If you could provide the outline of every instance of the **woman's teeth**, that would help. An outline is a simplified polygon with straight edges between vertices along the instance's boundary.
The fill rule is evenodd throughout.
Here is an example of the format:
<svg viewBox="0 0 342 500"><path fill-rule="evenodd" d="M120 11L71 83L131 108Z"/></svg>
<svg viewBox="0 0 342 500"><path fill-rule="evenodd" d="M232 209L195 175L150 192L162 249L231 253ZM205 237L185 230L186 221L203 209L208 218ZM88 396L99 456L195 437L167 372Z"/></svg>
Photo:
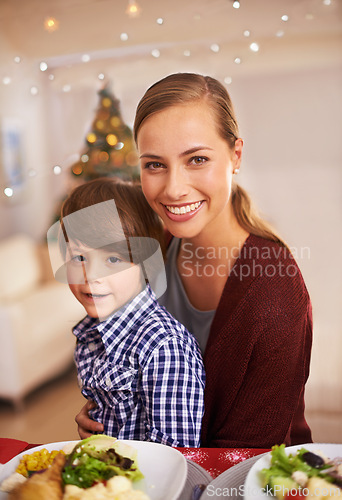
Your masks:
<svg viewBox="0 0 342 500"><path fill-rule="evenodd" d="M201 205L201 202L200 201L189 205L185 205L180 207L170 206L166 205L167 210L172 213L175 214L183 214L188 213L195 210L196 209Z"/></svg>

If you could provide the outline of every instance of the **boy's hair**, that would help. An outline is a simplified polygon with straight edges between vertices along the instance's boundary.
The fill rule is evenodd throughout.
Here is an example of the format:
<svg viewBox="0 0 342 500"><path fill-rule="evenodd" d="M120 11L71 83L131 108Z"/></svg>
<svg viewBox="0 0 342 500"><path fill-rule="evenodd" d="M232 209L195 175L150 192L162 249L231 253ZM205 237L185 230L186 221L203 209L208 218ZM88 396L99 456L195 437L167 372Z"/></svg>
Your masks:
<svg viewBox="0 0 342 500"><path fill-rule="evenodd" d="M114 250L122 256L124 260L131 260L129 238L151 238L159 242L163 255L165 255L164 229L161 220L148 204L139 183L115 178L100 178L85 183L75 188L64 202L61 209L61 227L64 238L59 239L66 242L73 238L72 234L77 235L76 240L91 248L98 248L98 241L103 241L105 235L113 235L113 245L106 245L106 249ZM75 227L69 227L73 219L69 217L67 231L63 219L68 216L83 209L102 203L101 211L96 213L96 218L89 217L89 213L82 220L82 216L76 218ZM135 247L135 253L141 253L141 260L145 259L149 250L146 246L147 241L142 240L141 249ZM115 203L120 221L114 217L110 204L103 203L112 199ZM126 241L120 241L123 232Z"/></svg>

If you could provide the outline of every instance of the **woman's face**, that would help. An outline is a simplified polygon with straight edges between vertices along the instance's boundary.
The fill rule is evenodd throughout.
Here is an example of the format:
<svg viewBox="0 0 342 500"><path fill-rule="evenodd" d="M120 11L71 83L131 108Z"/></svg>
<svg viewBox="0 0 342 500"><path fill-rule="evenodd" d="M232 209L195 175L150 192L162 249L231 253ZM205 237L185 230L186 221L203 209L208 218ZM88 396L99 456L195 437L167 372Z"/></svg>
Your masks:
<svg viewBox="0 0 342 500"><path fill-rule="evenodd" d="M206 102L205 101L173 106L150 116L142 125L138 133L137 140L141 161L141 179L143 191L148 202L154 210L162 219L167 229L175 236L181 238L192 238L201 234L203 230L221 231L229 221L229 213L228 206L230 198L233 172L235 168L239 168L243 143L241 139L236 140L234 149L230 149L226 141L218 134L217 127L213 114Z"/></svg>

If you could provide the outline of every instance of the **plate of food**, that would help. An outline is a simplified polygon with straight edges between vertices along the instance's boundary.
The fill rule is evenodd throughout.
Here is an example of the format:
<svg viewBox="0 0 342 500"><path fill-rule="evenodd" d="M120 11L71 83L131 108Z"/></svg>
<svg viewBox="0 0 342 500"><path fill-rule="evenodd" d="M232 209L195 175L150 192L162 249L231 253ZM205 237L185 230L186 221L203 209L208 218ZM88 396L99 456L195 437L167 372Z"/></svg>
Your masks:
<svg viewBox="0 0 342 500"><path fill-rule="evenodd" d="M51 443L33 448L20 454L2 466L0 473L0 500L69 500L88 499L105 500L109 499L122 500L128 498L132 500L176 500L182 491L187 477L187 464L183 455L177 450L165 445L145 441L121 440L102 435L96 435L81 441L71 441Z"/></svg>
<svg viewBox="0 0 342 500"><path fill-rule="evenodd" d="M264 455L252 466L247 475L244 485L244 494L245 500L268 500L273 497L277 500L305 500L306 495L316 500L327 500L332 497L336 500L342 500L342 444L309 443L301 445L288 447L284 445L274 446L271 452Z"/></svg>

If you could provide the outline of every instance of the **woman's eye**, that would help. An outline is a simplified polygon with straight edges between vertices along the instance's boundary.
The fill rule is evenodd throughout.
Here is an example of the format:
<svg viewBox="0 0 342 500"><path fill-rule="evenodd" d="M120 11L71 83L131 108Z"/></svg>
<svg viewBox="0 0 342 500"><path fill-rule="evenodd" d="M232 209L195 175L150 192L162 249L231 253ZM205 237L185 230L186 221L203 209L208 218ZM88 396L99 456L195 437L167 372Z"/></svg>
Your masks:
<svg viewBox="0 0 342 500"><path fill-rule="evenodd" d="M152 170L157 170L163 168L163 165L159 162L147 162L144 167L145 169Z"/></svg>
<svg viewBox="0 0 342 500"><path fill-rule="evenodd" d="M207 162L208 160L208 158L206 157L197 156L190 158L190 159L189 163L195 165L201 165Z"/></svg>

